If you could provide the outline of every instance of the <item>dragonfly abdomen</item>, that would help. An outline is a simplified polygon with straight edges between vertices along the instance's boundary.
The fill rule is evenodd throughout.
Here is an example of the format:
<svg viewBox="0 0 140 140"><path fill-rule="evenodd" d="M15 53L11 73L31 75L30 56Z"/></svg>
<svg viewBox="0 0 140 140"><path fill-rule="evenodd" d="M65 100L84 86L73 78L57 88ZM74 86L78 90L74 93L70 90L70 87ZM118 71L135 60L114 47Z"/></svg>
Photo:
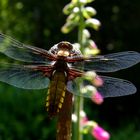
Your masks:
<svg viewBox="0 0 140 140"><path fill-rule="evenodd" d="M64 100L65 96L66 84L66 76L64 72L60 71L55 71L52 76L50 84L48 91L48 94L46 99L46 103L47 111L50 117L55 116L58 112L59 114L59 112L62 107Z"/></svg>

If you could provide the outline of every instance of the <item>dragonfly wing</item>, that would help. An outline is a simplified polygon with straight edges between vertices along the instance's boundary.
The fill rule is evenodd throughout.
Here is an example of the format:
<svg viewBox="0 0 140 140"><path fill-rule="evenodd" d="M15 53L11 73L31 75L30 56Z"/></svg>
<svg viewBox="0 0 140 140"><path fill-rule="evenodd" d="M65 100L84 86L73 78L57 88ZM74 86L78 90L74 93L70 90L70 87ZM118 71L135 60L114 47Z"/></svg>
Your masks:
<svg viewBox="0 0 140 140"><path fill-rule="evenodd" d="M136 92L136 87L129 81L121 79L115 78L104 76L99 76L103 79L104 83L103 86L99 87L98 90L103 96L104 97L112 97L123 96L133 94Z"/></svg>
<svg viewBox="0 0 140 140"><path fill-rule="evenodd" d="M80 90L78 88L77 82L74 80L70 81L68 81L67 84L67 90L74 95L88 98L92 98L92 94L90 93L80 93Z"/></svg>
<svg viewBox="0 0 140 140"><path fill-rule="evenodd" d="M125 51L127 52L122 52L110 54L102 56L99 56L96 58L97 57L89 58L88 59L84 61L84 70L94 70L98 72L113 72L123 69L130 67L140 62L140 53L133 51Z"/></svg>
<svg viewBox="0 0 140 140"><path fill-rule="evenodd" d="M28 89L40 89L47 88L49 83L49 79L46 77L45 77L43 72L39 70L32 68L34 67L28 66L30 67L25 67L22 65L16 65L4 64L0 64L0 81L4 82L17 87L19 88Z"/></svg>
<svg viewBox="0 0 140 140"><path fill-rule="evenodd" d="M67 90L73 94L76 94L78 90L78 88L76 87L79 87L75 84L77 83L73 80L69 81L67 83Z"/></svg>
<svg viewBox="0 0 140 140"><path fill-rule="evenodd" d="M112 97L123 96L133 94L136 92L136 87L129 81L121 79L115 78L104 76L99 76L103 79L104 83L103 86L102 86L96 89L101 93L101 94L104 98L108 97ZM67 84L67 90L74 94L75 95L84 97L88 98L92 98L93 95L92 92L84 93L85 92L81 93L79 91L78 86L77 86L75 81L69 81ZM84 86L89 85L90 85L92 84L87 81L84 81Z"/></svg>
<svg viewBox="0 0 140 140"><path fill-rule="evenodd" d="M49 52L43 49L31 46L26 45L10 37L0 33L0 52L4 54L13 59L14 59L26 62L37 63L45 63L49 62L49 58L52 59L53 57Z"/></svg>

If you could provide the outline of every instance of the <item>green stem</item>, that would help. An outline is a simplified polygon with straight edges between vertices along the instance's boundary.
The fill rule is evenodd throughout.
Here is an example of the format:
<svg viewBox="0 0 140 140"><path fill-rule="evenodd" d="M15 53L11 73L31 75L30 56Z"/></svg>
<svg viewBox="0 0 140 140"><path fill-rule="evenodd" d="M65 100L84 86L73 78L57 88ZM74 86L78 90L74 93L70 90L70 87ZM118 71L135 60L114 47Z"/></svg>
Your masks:
<svg viewBox="0 0 140 140"><path fill-rule="evenodd" d="M75 106L74 104L75 108L75 113L77 117L77 122L75 128L75 133L74 131L75 135L74 140L82 140L83 138L81 131L80 122L81 118L80 115L80 111L83 110L83 98L79 96L80 97L76 97ZM80 4L79 2L79 10L80 20L78 30L78 42L80 45L82 53L83 51L83 47L82 49L83 43L83 31L85 27L84 24L84 18L82 14L82 8L83 8ZM78 82L79 84L78 90L79 88L79 95L80 93L80 88L82 83L81 82L81 81Z"/></svg>
<svg viewBox="0 0 140 140"><path fill-rule="evenodd" d="M79 43L81 48L80 48L83 54L83 31L85 27L84 22L84 18L81 11L82 9L81 5L80 8L79 7L80 10L80 14L79 12L80 16L80 20L78 30L78 43Z"/></svg>

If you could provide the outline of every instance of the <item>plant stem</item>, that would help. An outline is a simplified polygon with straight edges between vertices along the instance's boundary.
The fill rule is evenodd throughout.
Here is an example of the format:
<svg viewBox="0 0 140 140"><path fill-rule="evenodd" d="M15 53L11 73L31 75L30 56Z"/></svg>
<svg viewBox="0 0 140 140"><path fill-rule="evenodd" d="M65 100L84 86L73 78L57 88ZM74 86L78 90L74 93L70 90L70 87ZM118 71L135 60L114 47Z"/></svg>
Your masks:
<svg viewBox="0 0 140 140"><path fill-rule="evenodd" d="M80 5L79 6L79 10L80 20L78 28L78 42L80 45L80 49L83 54L83 31L85 27L84 20L84 18L82 12L83 7Z"/></svg>
<svg viewBox="0 0 140 140"><path fill-rule="evenodd" d="M80 121L81 119L80 115L80 111L83 110L83 101L84 103L83 99L84 100L83 98L79 96L78 98L78 96L74 98L76 98L76 99L74 107L75 107L75 113L77 117L77 122L75 128L75 133L74 131L75 135L74 140L82 140L83 138L82 134L81 133ZM79 2L79 12L80 20L78 28L78 43L79 43L81 48L80 48L83 53L83 47L82 49L83 43L83 31L85 27L84 22L84 18L82 12L82 8L83 8L80 4ZM80 88L82 84L82 83L81 81L77 82L79 83L79 88L78 86L79 92L80 95Z"/></svg>
<svg viewBox="0 0 140 140"><path fill-rule="evenodd" d="M72 133L71 130L71 125L72 121L71 123L72 108L72 94L67 91L66 92L65 99L61 110L58 116L57 129L57 133L56 140L71 140Z"/></svg>

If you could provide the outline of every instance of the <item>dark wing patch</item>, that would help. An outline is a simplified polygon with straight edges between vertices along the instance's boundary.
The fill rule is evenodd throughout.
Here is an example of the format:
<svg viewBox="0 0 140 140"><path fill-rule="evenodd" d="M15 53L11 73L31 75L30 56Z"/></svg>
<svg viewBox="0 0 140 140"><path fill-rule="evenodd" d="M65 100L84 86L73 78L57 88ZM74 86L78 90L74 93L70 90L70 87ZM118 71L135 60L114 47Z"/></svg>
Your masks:
<svg viewBox="0 0 140 140"><path fill-rule="evenodd" d="M28 89L40 89L47 88L49 83L49 79L43 74L45 73L40 70L39 70L32 68L36 66L30 67L32 66L26 67L28 66L24 67L23 65L16 65L4 64L0 64L0 81L4 82L17 87L19 88Z"/></svg>
<svg viewBox="0 0 140 140"><path fill-rule="evenodd" d="M51 54L47 51L43 49L31 46L26 45L10 37L3 34L0 34L0 52L4 54L13 59L25 62L38 63L45 63L45 64L49 63L51 59L54 59L52 54Z"/></svg>

